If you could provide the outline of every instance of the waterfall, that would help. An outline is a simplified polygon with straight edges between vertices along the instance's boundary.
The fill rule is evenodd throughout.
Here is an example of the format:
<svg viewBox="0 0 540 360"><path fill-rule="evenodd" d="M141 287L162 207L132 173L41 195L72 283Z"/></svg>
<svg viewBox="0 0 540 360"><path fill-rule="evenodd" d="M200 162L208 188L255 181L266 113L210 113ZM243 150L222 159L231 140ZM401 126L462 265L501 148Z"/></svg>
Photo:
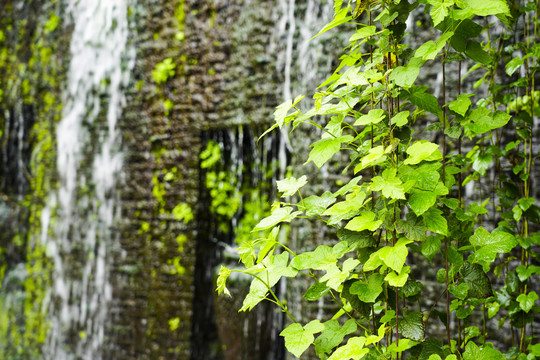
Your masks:
<svg viewBox="0 0 540 360"><path fill-rule="evenodd" d="M67 11L71 18L74 26L71 42L71 58L63 99L63 116L56 130L57 140L57 167L59 182L58 191L50 195L48 204L42 213L42 224L51 226L43 229L42 240L53 263L53 283L49 301L50 327L45 352L45 359L100 359L105 336L108 305L112 298L112 285L108 282L111 254L118 249L118 237L111 229L119 219L119 207L113 192L121 177L122 157L120 150L121 139L117 124L124 102L123 91L129 80L129 72L134 62L134 50L128 44L128 0L67 0ZM54 212L54 221L49 218Z"/></svg>

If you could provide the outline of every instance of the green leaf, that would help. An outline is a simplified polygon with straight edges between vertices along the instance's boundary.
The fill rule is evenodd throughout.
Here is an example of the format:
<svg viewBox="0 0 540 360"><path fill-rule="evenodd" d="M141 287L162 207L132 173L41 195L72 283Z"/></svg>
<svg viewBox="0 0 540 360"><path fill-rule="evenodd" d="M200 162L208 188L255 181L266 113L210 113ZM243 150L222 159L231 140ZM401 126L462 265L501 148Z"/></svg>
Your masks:
<svg viewBox="0 0 540 360"><path fill-rule="evenodd" d="M472 111L464 124L467 130L469 130L471 134L466 134L470 138L475 135L479 135L501 127L507 124L511 117L509 114L499 111L491 112L489 109L481 107Z"/></svg>
<svg viewBox="0 0 540 360"><path fill-rule="evenodd" d="M293 208L289 206L286 207L278 208L272 211L271 215L263 219L253 228L252 232L269 229L281 222L289 222L303 212L300 211L292 212Z"/></svg>
<svg viewBox="0 0 540 360"><path fill-rule="evenodd" d="M493 348L486 345L480 348L475 342L469 341L466 346L466 350L463 354L463 359L466 360L505 360L505 357L497 350Z"/></svg>
<svg viewBox="0 0 540 360"><path fill-rule="evenodd" d="M399 274L392 271L388 273L384 280L387 281L390 286L397 287L403 287L406 283L408 279L410 272L410 267L408 266L404 266Z"/></svg>
<svg viewBox="0 0 540 360"><path fill-rule="evenodd" d="M409 312L404 317L399 320L399 333L405 338L415 341L422 341L424 338L424 325L421 312ZM395 319L393 326L395 329Z"/></svg>
<svg viewBox="0 0 540 360"><path fill-rule="evenodd" d="M531 291L527 295L523 294L520 294L516 299L519 303L520 308L526 313L528 313L533 307L536 301L539 297L536 293L535 291Z"/></svg>
<svg viewBox="0 0 540 360"><path fill-rule="evenodd" d="M480 227L475 230L475 234L470 237L470 243L475 248L474 259L480 262L490 263L494 261L497 254L500 253L508 253L518 244L515 238L515 236L509 233L501 231L497 231L490 233L482 227Z"/></svg>
<svg viewBox="0 0 540 360"><path fill-rule="evenodd" d="M229 291L226 287L226 283L227 279L231 272L231 270L227 268L222 265L220 269L219 274L217 281L217 291L219 296L221 293L225 293L226 295L231 296L231 295Z"/></svg>
<svg viewBox="0 0 540 360"><path fill-rule="evenodd" d="M296 269L301 270L307 269L326 270L337 262L337 257L335 256L331 247L324 245L320 245L314 251L310 252L305 252L298 255L291 261L291 266Z"/></svg>
<svg viewBox="0 0 540 360"><path fill-rule="evenodd" d="M487 1L483 0L469 0L465 1L459 1L458 6L463 9L468 11L471 15L484 16L501 14L506 15L510 15L509 9L507 4L505 0L491 0Z"/></svg>
<svg viewBox="0 0 540 360"><path fill-rule="evenodd" d="M347 344L340 347L327 359L330 360L347 360L349 359L358 360L365 356L369 352L369 348L364 348L364 346L366 339L365 337L352 337L348 340Z"/></svg>
<svg viewBox="0 0 540 360"><path fill-rule="evenodd" d="M364 126L374 124L376 124L383 120L385 116L385 111L382 109L373 109L368 112L368 114L362 116L357 119L353 125L356 126Z"/></svg>
<svg viewBox="0 0 540 360"><path fill-rule="evenodd" d="M387 198L396 199L405 199L405 190L402 181L396 175L397 170L395 168L391 168L383 171L382 176L377 176L372 179L371 189L380 193Z"/></svg>
<svg viewBox="0 0 540 360"><path fill-rule="evenodd" d="M358 216L349 221L345 227L345 229L356 231L360 231L367 230L374 231L378 229L382 224L382 220L375 220L376 214L370 211L363 211L360 216Z"/></svg>
<svg viewBox="0 0 540 360"><path fill-rule="evenodd" d="M334 193L334 196L342 196L346 194L356 188L358 188L358 185L357 185L362 178L362 176L358 176L356 177L351 179L346 185L342 186L339 190Z"/></svg>
<svg viewBox="0 0 540 360"><path fill-rule="evenodd" d="M356 32L350 37L349 42L353 42L375 34L376 32L376 27L374 26L365 26L356 30Z"/></svg>
<svg viewBox="0 0 540 360"><path fill-rule="evenodd" d="M336 200L332 193L327 191L320 196L312 195L302 200L300 204L302 206L306 209L306 215L311 216L317 215L321 215L329 206L333 204Z"/></svg>
<svg viewBox="0 0 540 360"><path fill-rule="evenodd" d="M410 114L410 112L408 111L402 111L392 117L391 121L392 125L394 125L398 127L401 127L407 124L408 122L408 118Z"/></svg>
<svg viewBox="0 0 540 360"><path fill-rule="evenodd" d="M419 216L426 212L430 208L435 204L437 199L437 195L432 191L417 190L413 190L411 195L409 199L409 205L416 215Z"/></svg>
<svg viewBox="0 0 540 360"><path fill-rule="evenodd" d="M437 160L442 158L442 155L439 150L439 146L426 140L419 140L409 147L406 151L409 156L404 162L404 165L417 164L424 160Z"/></svg>
<svg viewBox="0 0 540 360"><path fill-rule="evenodd" d="M324 26L316 35L312 37L312 39L335 27L345 23L352 19L354 17L350 16L346 17L346 16L348 12L348 8L344 8L335 14L334 20Z"/></svg>
<svg viewBox="0 0 540 360"><path fill-rule="evenodd" d="M407 89L413 86L414 82L418 76L420 72L420 68L416 66L399 66L394 68L391 73L389 77L390 80L395 82L396 85Z"/></svg>
<svg viewBox="0 0 540 360"><path fill-rule="evenodd" d="M481 63L485 65L489 65L491 63L492 59L488 52L484 50L479 42L473 40L469 40L466 47L465 54L468 57L473 61Z"/></svg>
<svg viewBox="0 0 540 360"><path fill-rule="evenodd" d="M441 243L440 236L429 236L426 240L426 241L422 243L421 248L421 252L428 260L432 261L437 252L441 249Z"/></svg>
<svg viewBox="0 0 540 360"><path fill-rule="evenodd" d="M424 223L426 226L427 230L431 231L435 233L443 235L447 235L447 221L442 215L442 211L435 208L431 208L422 215Z"/></svg>
<svg viewBox="0 0 540 360"><path fill-rule="evenodd" d="M262 263L256 266L257 277L252 280L249 293L244 300L243 305L240 311L249 311L260 302L265 299L269 289L273 287L280 280L282 276L289 277L295 277L298 271L287 265L289 257L289 253L285 252L275 256L265 258ZM250 273L250 269L248 269L244 272ZM262 271L258 271L262 268Z"/></svg>
<svg viewBox="0 0 540 360"><path fill-rule="evenodd" d="M375 269L383 263L398 273L400 273L408 254L408 249L406 245L414 241L407 239L400 239L393 247L389 246L386 246L371 254L368 260L364 265L364 271L370 271Z"/></svg>
<svg viewBox="0 0 540 360"><path fill-rule="evenodd" d="M343 264L343 269L341 270L335 264L327 268L326 271L327 271L325 275L321 277L320 281L326 281L327 285L331 288L337 291L341 285L349 278L350 272L356 268L360 264L359 260L352 258L348 258Z"/></svg>
<svg viewBox="0 0 540 360"><path fill-rule="evenodd" d="M443 21L448 14L448 8L454 5L454 0L428 0L428 3L432 5L430 12L430 16L432 17L433 21L433 25L436 26Z"/></svg>
<svg viewBox="0 0 540 360"><path fill-rule="evenodd" d="M520 281L523 282L528 279L533 275L536 274L540 274L540 266L532 265L528 265L527 267L523 265L519 265L516 269L516 272Z"/></svg>
<svg viewBox="0 0 540 360"><path fill-rule="evenodd" d="M367 155L363 157L360 164L355 167L354 172L355 173L367 167L377 165L385 161L386 160L386 156L384 152L384 147L381 145L370 149Z"/></svg>
<svg viewBox="0 0 540 360"><path fill-rule="evenodd" d="M458 285L452 284L450 284L448 290L449 288L450 293L454 295L457 299L465 300L467 296L469 287L466 283L462 283Z"/></svg>
<svg viewBox="0 0 540 360"><path fill-rule="evenodd" d="M398 220L397 224L399 228L406 234L408 238L414 241L424 241L425 237L426 228L421 218L415 216L413 212L409 212L406 216L406 220Z"/></svg>
<svg viewBox="0 0 540 360"><path fill-rule="evenodd" d="M353 231L345 229L340 229L337 233L338 238L344 242L349 244L354 245L355 248L360 249L375 246L376 242L374 237L369 233Z"/></svg>
<svg viewBox="0 0 540 360"><path fill-rule="evenodd" d="M459 271L462 277L464 282L468 285L469 289L468 296L475 298L486 298L492 295L491 283L484 272L481 265L477 264L464 263Z"/></svg>
<svg viewBox="0 0 540 360"><path fill-rule="evenodd" d="M364 191L357 191L353 193L346 196L346 200L337 203L323 212L323 215L328 216L332 216L341 215L351 213L353 214L350 217L354 216L363 205L367 195Z"/></svg>
<svg viewBox="0 0 540 360"><path fill-rule="evenodd" d="M280 129L285 123L285 119L287 116L288 111L300 101L302 100L304 96L300 95L295 98L294 103L292 100L288 100L276 107L276 109L274 112L274 119L276 123L279 127Z"/></svg>
<svg viewBox="0 0 540 360"><path fill-rule="evenodd" d="M282 197L292 196L302 187L307 184L307 176L304 175L298 179L291 177L276 182L279 192L282 192Z"/></svg>
<svg viewBox="0 0 540 360"><path fill-rule="evenodd" d="M367 303L373 303L382 292L383 290L382 286L384 282L384 276L378 273L374 273L369 276L367 284L361 281L357 281L351 285L350 289L350 293L357 295L360 300Z"/></svg>
<svg viewBox="0 0 540 360"><path fill-rule="evenodd" d="M326 294L330 291L330 289L325 283L319 282L317 282L312 285L311 285L303 296L303 298L309 301L315 301L317 300Z"/></svg>
<svg viewBox="0 0 540 360"><path fill-rule="evenodd" d="M520 68L523 64L523 59L519 57L514 57L516 58L513 58L505 65L506 73L510 76Z"/></svg>
<svg viewBox="0 0 540 360"><path fill-rule="evenodd" d="M320 332L324 330L324 325L318 320L314 320L302 327L300 324L296 323L291 324L282 331L280 335L284 337L285 341L285 346L287 350L297 357L300 357L305 350L313 343L314 339L314 334Z"/></svg>
<svg viewBox="0 0 540 360"><path fill-rule="evenodd" d="M352 141L353 137L349 135L332 138L326 138L318 141L311 145L313 148L310 153L308 160L306 164L312 161L316 164L319 169L331 158L338 152L340 151L342 143L347 143Z"/></svg>
<svg viewBox="0 0 540 360"><path fill-rule="evenodd" d="M352 319L350 319L341 327L337 319L332 319L324 323L325 328L315 341L315 350L317 354L322 358L326 355L330 353L333 348L341 344L345 336L355 332L357 328L356 322Z"/></svg>
<svg viewBox="0 0 540 360"><path fill-rule="evenodd" d="M448 104L449 109L461 115L462 116L464 116L471 105L471 100L468 98L474 95L472 94L460 94L455 101L453 101L449 103Z"/></svg>

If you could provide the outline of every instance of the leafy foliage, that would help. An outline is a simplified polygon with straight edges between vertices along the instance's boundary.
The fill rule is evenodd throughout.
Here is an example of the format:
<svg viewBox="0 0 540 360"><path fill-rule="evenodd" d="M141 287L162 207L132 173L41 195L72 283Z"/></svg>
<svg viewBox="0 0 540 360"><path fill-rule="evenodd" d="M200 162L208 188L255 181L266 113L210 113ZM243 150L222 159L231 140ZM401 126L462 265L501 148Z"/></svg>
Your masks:
<svg viewBox="0 0 540 360"><path fill-rule="evenodd" d="M506 1L459 0L379 1L334 1L335 17L315 37L349 22L357 26L335 72L317 90L313 107L303 112L299 96L276 107L274 128L312 126L324 134L312 144L307 161L320 169L341 152L351 160L340 170L352 179L341 187L305 197L306 175L277 181L278 190L287 202L274 203L272 213L258 222L253 231L272 230L274 236L260 249L251 248L244 270L220 270L218 292L226 292L225 282L231 271L239 271L254 276L242 310L249 310L267 298L288 315L291 323L282 333L288 351L299 358L313 343L320 359L373 359L406 358L418 360L530 358L538 353L538 346L529 335L539 296L527 286L540 272L534 252L538 248L540 236L532 235L530 229L540 223L540 208L532 197L530 176L534 158L532 134L540 93L533 90L540 48L530 36L502 51L500 46L513 37L516 18L525 13L527 27L537 29L536 4L521 8L509 7ZM314 281L302 298L306 301L332 301L338 310L325 321L311 319L305 326L271 289L282 278L303 275ZM440 64L444 80L449 76L445 63L466 62L479 79L473 87L485 86L486 98L461 92L462 74L457 74L457 90L443 80L441 97L428 86L417 84L425 63ZM310 251L292 247L276 235L280 224L307 220L325 225L340 241L320 245ZM423 256L433 265L433 279L444 285L432 308L411 311L409 306L424 295L424 284L414 279L416 257ZM417 6L423 6L437 36L414 49L404 42L407 19ZM519 346L504 355L487 342L486 320L502 313L498 322L519 329ZM462 197L465 184L481 189L482 180L491 172L497 174L488 195L481 192L473 202ZM426 324L439 318L448 332L444 343L427 332ZM490 28L495 16L507 32L495 41ZM421 120L432 122L424 131L437 132L436 140L422 139ZM509 75L526 74L523 80L500 79L499 66ZM484 319L482 329L471 324L475 314ZM514 140L505 145L501 143L503 131ZM504 278L504 287L491 281L496 278ZM469 152L463 153L462 142L467 144ZM369 12L369 24L361 15ZM528 94L518 97L514 90ZM494 218L496 223L483 224Z"/></svg>

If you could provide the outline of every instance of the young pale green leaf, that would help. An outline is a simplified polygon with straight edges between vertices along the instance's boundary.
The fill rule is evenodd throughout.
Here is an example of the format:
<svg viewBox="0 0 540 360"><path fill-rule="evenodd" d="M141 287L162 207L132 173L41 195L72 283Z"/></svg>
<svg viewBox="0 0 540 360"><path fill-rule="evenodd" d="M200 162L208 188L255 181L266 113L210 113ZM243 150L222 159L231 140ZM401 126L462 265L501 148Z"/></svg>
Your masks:
<svg viewBox="0 0 540 360"><path fill-rule="evenodd" d="M365 26L356 30L356 32L350 37L349 42L353 42L370 36L375 34L376 32L376 27L374 26Z"/></svg>
<svg viewBox="0 0 540 360"><path fill-rule="evenodd" d="M285 206L287 207L278 208L272 211L271 215L262 219L253 229L252 232L269 229L273 227L281 222L289 222L295 218L303 212L299 211L292 212L293 208L289 206Z"/></svg>
<svg viewBox="0 0 540 360"><path fill-rule="evenodd" d="M482 263L492 263L498 253L508 253L518 244L515 238L515 236L509 233L501 231L497 231L490 233L482 227L480 227L475 230L475 234L470 237L470 243L475 249L473 256L474 259Z"/></svg>
<svg viewBox="0 0 540 360"><path fill-rule="evenodd" d="M390 80L395 82L396 85L407 89L413 86L414 82L418 76L420 72L420 68L416 66L399 66L394 68L391 73L389 77Z"/></svg>
<svg viewBox="0 0 540 360"><path fill-rule="evenodd" d="M443 235L447 235L448 228L447 221L442 215L442 211L435 208L431 208L421 215L426 226L427 230L431 231L435 233Z"/></svg>
<svg viewBox="0 0 540 360"><path fill-rule="evenodd" d="M436 26L443 21L448 14L448 8L454 5L454 0L428 0L428 3L433 6L430 11L430 15L433 20L433 25Z"/></svg>
<svg viewBox="0 0 540 360"><path fill-rule="evenodd" d="M337 261L337 257L335 256L331 247L324 245L319 245L314 251L310 252L305 252L298 255L291 261L291 266L299 270L309 269L324 270L328 269L330 266L335 265Z"/></svg>
<svg viewBox="0 0 540 360"><path fill-rule="evenodd" d="M398 241L394 246L386 246L371 254L369 258L366 262L363 267L364 271L369 271L374 270L383 264L389 267L395 271L399 274L400 273L405 262L408 254L408 250L406 245L413 242L412 240L403 238Z"/></svg>
<svg viewBox="0 0 540 360"><path fill-rule="evenodd" d="M353 141L353 137L348 135L332 138L327 138L320 140L316 142L312 145L313 148L310 153L308 160L306 164L312 161L316 164L319 169L331 158L338 152L340 151L342 143L347 143Z"/></svg>
<svg viewBox="0 0 540 360"><path fill-rule="evenodd" d="M519 57L514 57L506 64L505 69L506 73L510 76L512 76L523 64L523 59Z"/></svg>
<svg viewBox="0 0 540 360"><path fill-rule="evenodd" d="M268 292L283 276L288 277L295 277L298 271L290 266L287 265L289 257L289 252L285 252L275 256L265 258L261 264L257 265L257 276L252 280L249 293L244 300L243 305L240 311L249 311L260 302L265 299ZM245 271L250 274L250 268ZM265 270L259 271L261 266Z"/></svg>
<svg viewBox="0 0 540 360"><path fill-rule="evenodd" d="M530 278L531 276L536 274L540 274L540 266L533 265L523 266L525 265L520 265L516 268L516 272L520 281L523 282Z"/></svg>
<svg viewBox="0 0 540 360"><path fill-rule="evenodd" d="M335 264L331 266L326 269L327 273L321 277L321 281L325 282L331 288L338 291L340 285L348 279L352 270L357 267L360 263L357 259L349 258L343 263L343 269L341 270Z"/></svg>
<svg viewBox="0 0 540 360"><path fill-rule="evenodd" d="M363 157L360 164L355 167L354 172L355 174L359 171L367 167L377 165L385 161L386 160L386 156L384 152L384 147L381 145L370 149L367 155Z"/></svg>
<svg viewBox="0 0 540 360"><path fill-rule="evenodd" d="M283 180L277 181L277 185L279 192L282 192L282 197L292 196L302 187L307 184L307 176L304 175L298 179L291 177L287 178Z"/></svg>
<svg viewBox="0 0 540 360"><path fill-rule="evenodd" d="M469 0L465 1L458 1L457 3L459 7L467 11L472 15L482 16L495 15L501 14L504 15L510 15L509 8L505 0L491 0L487 1L483 0Z"/></svg>
<svg viewBox="0 0 540 360"><path fill-rule="evenodd" d="M367 303L374 303L383 290L382 286L384 282L384 276L378 273L374 273L369 276L367 283L361 281L357 281L351 285L350 289L350 293L357 295L360 300Z"/></svg>
<svg viewBox="0 0 540 360"><path fill-rule="evenodd" d="M303 201L299 204L306 209L306 215L311 216L322 215L325 210L331 205L336 202L336 199L332 193L327 191L320 196L312 195L302 200Z"/></svg>
<svg viewBox="0 0 540 360"><path fill-rule="evenodd" d="M346 344L336 349L336 350L327 360L350 360L348 359L358 360L365 356L369 352L369 348L364 348L364 346L366 339L365 337L351 337Z"/></svg>
<svg viewBox="0 0 540 360"><path fill-rule="evenodd" d="M520 308L526 313L528 313L533 307L535 303L539 298L539 297L535 291L530 291L527 295L523 294L520 294L516 299L519 303Z"/></svg>
<svg viewBox="0 0 540 360"><path fill-rule="evenodd" d="M481 265L477 264L471 264L467 262L464 263L459 271L462 277L465 284L469 287L468 296L475 298L487 298L493 294L490 282L483 270Z"/></svg>
<svg viewBox="0 0 540 360"><path fill-rule="evenodd" d="M396 175L397 170L394 168L383 170L382 176L376 176L372 181L371 189L380 192L384 196L388 198L395 199L405 199L405 190L402 181Z"/></svg>
<svg viewBox="0 0 540 360"><path fill-rule="evenodd" d="M227 268L222 265L220 269L219 274L217 281L217 291L219 296L221 293L225 293L226 295L231 296L230 292L229 291L226 286L226 283L227 279L231 272L231 270Z"/></svg>
<svg viewBox="0 0 540 360"><path fill-rule="evenodd" d="M318 320L314 320L302 327L299 323L292 323L279 334L285 338L285 346L289 352L298 357L302 355L314 341L314 334L324 330L324 325Z"/></svg>
<svg viewBox="0 0 540 360"><path fill-rule="evenodd" d="M409 199L409 205L416 215L419 216L426 212L430 208L435 204L437 199L437 195L432 191L416 190L412 190L411 195Z"/></svg>
<svg viewBox="0 0 540 360"><path fill-rule="evenodd" d="M341 219L347 219L357 214L359 210L363 207L367 194L363 191L359 190L346 196L346 200L337 203L323 212L323 215L328 216L340 216ZM344 214L352 214L349 216L343 217Z"/></svg>
<svg viewBox="0 0 540 360"><path fill-rule="evenodd" d="M374 231L378 229L382 224L382 220L375 220L376 216L374 212L368 211L363 211L360 216L358 216L349 221L345 227L345 229L356 231L361 231L365 230Z"/></svg>
<svg viewBox="0 0 540 360"><path fill-rule="evenodd" d="M315 341L315 350L319 357L323 358L329 354L333 348L341 344L345 336L350 334L356 331L357 327L356 323L353 319L349 319L341 328L337 319L333 319L323 323L325 328L317 338Z"/></svg>
<svg viewBox="0 0 540 360"><path fill-rule="evenodd" d="M403 287L406 283L408 279L410 272L410 267L408 266L404 266L399 274L391 270L383 280L387 281L390 286L397 287Z"/></svg>
<svg viewBox="0 0 540 360"><path fill-rule="evenodd" d="M399 332L404 338L409 339L415 341L422 341L424 338L424 325L422 316L422 312L408 312L404 317L399 320Z"/></svg>
<svg viewBox="0 0 540 360"><path fill-rule="evenodd" d="M407 124L408 122L408 118L410 114L410 112L408 111L402 111L392 117L391 121L392 125L394 125L398 127L401 127Z"/></svg>
<svg viewBox="0 0 540 360"><path fill-rule="evenodd" d="M346 184L339 189L334 194L335 197L340 196L346 195L349 192L353 190L358 188L358 184L359 182L362 178L362 176L358 176L354 178L353 178Z"/></svg>
<svg viewBox="0 0 540 360"><path fill-rule="evenodd" d="M276 107L276 109L274 112L274 119L276 123L280 128L284 125L285 121L285 119L287 116L288 111L300 101L302 100L303 96L304 95L299 95L294 101L292 100L288 100Z"/></svg>
<svg viewBox="0 0 540 360"><path fill-rule="evenodd" d="M354 126L364 126L369 125L376 124L383 120L385 116L385 111L382 109L372 109L367 114L360 117L355 121Z"/></svg>
<svg viewBox="0 0 540 360"><path fill-rule="evenodd" d="M474 95L472 94L460 94L455 101L453 101L449 103L448 104L449 109L461 115L462 116L464 116L471 105L471 100L468 98Z"/></svg>
<svg viewBox="0 0 540 360"><path fill-rule="evenodd" d="M409 155L407 159L405 159L404 164L407 165L417 164L425 160L437 160L442 158L442 155L439 150L439 146L426 140L418 140L406 150L407 154Z"/></svg>

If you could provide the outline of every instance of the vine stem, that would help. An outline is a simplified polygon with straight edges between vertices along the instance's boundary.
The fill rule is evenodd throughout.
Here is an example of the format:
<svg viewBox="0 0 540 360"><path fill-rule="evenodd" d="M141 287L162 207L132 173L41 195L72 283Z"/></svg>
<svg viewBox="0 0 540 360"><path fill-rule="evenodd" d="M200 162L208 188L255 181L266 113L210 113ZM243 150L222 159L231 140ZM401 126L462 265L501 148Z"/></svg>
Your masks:
<svg viewBox="0 0 540 360"><path fill-rule="evenodd" d="M443 183L445 186L446 151L446 137L445 133L446 127L446 114L444 104L446 104L446 82L445 69L446 49L443 53L442 62L442 86L443 108L442 112L443 122L443 150L442 177ZM450 300L448 288L449 286L449 280L448 257L448 240L446 234L444 238L445 246L445 259L446 281L446 306L447 324L446 328L448 345L450 346L451 342L450 333Z"/></svg>

